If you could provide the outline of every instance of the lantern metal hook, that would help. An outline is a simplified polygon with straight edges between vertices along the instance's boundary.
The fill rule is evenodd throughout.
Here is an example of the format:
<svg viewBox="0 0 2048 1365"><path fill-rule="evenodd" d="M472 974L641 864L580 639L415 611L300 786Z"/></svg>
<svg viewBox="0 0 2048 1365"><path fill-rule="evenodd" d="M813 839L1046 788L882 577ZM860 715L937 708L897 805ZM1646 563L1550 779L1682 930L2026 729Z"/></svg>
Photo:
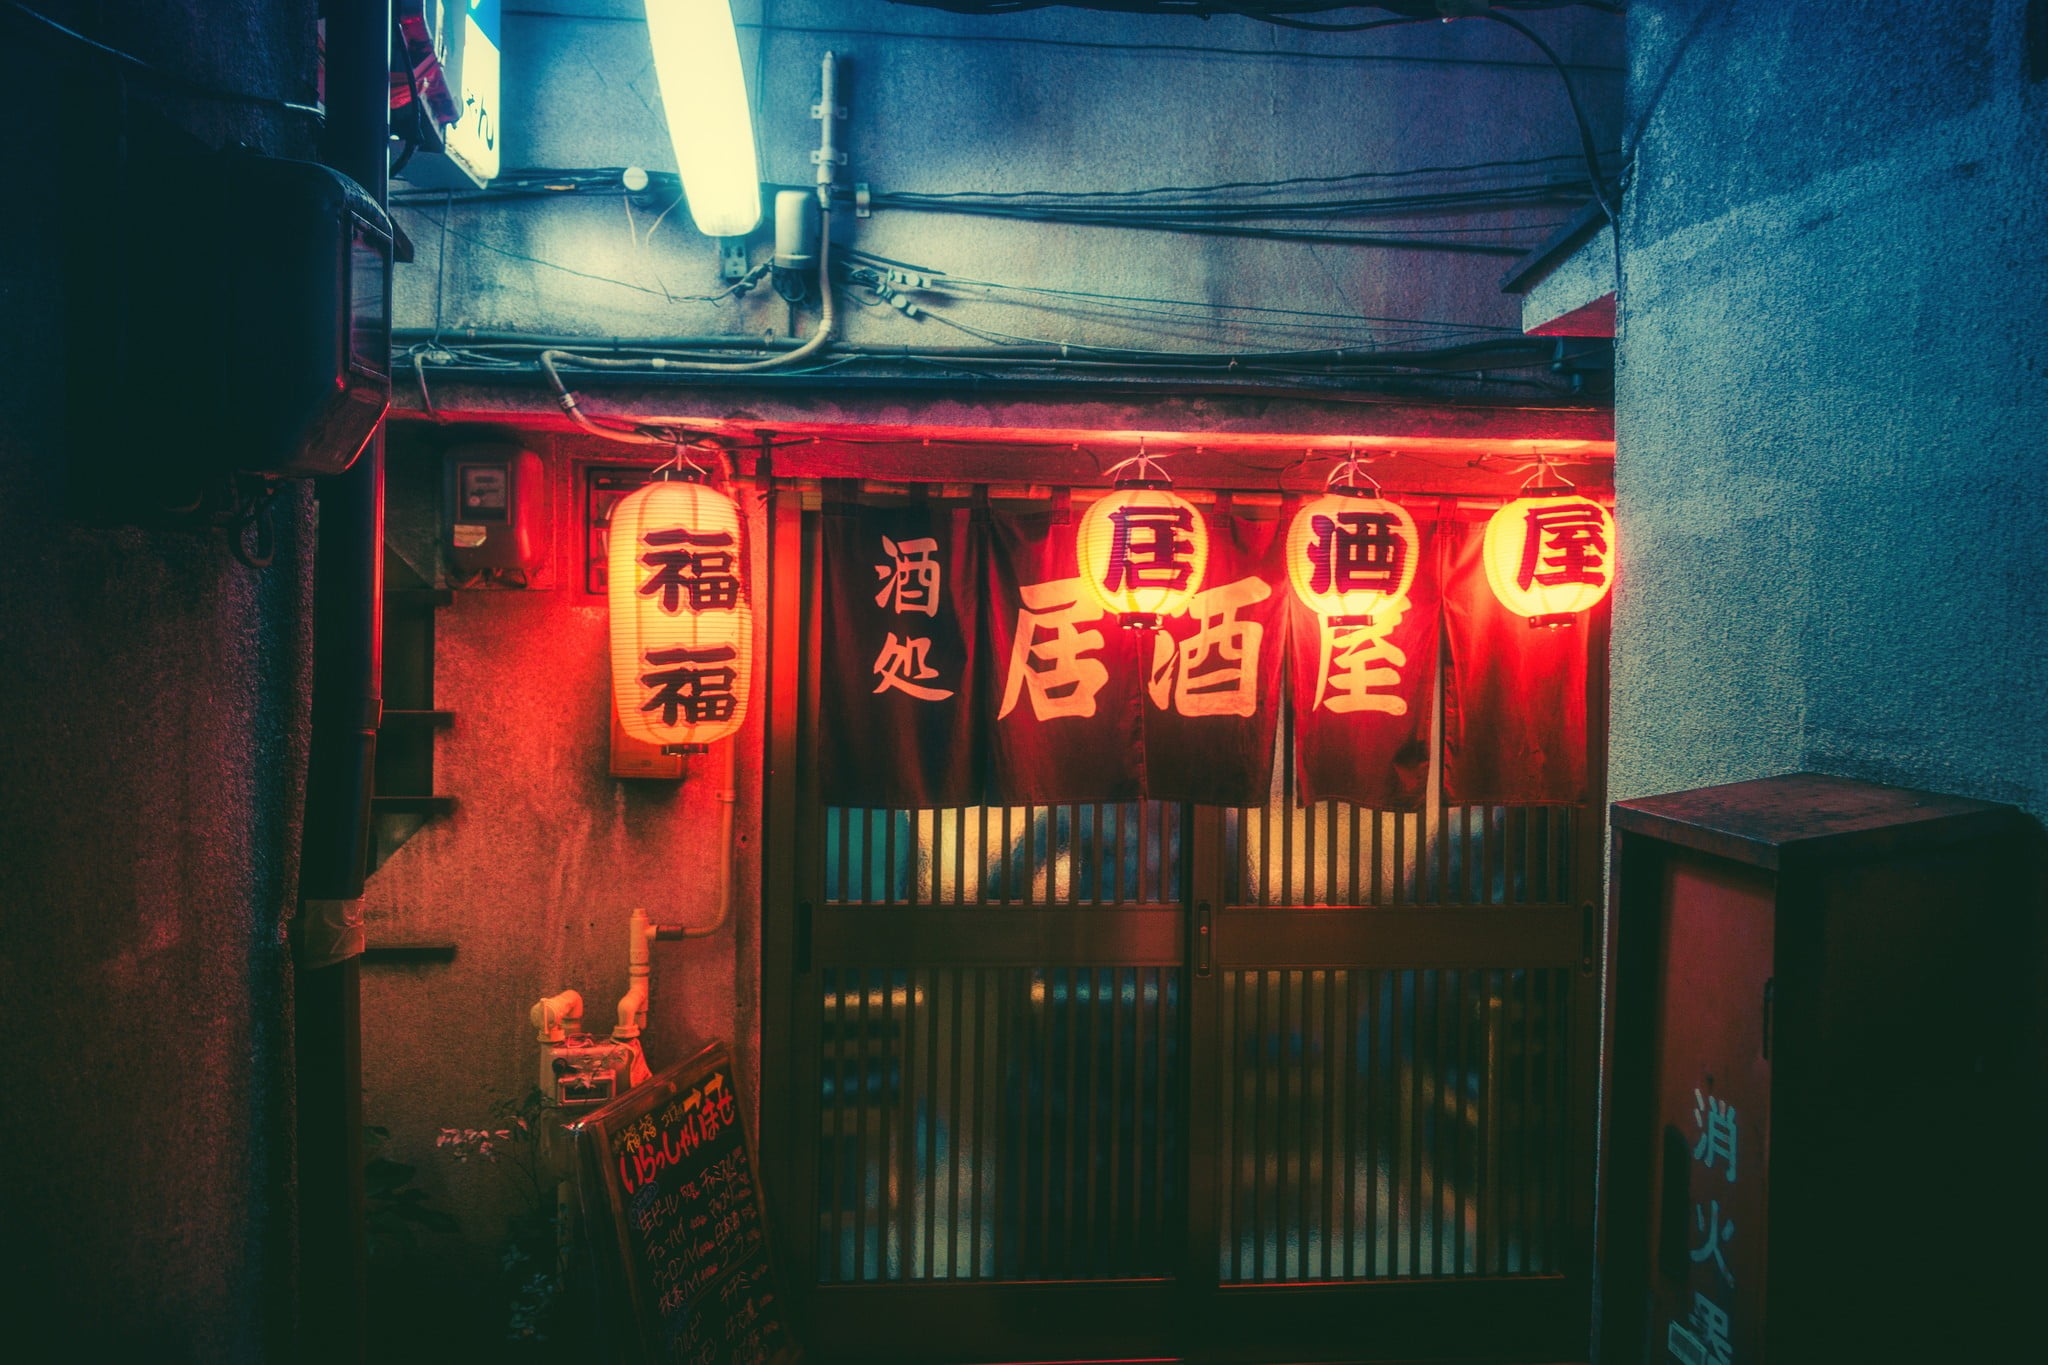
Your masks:
<svg viewBox="0 0 2048 1365"><path fill-rule="evenodd" d="M1384 496L1383 486L1370 474L1356 449L1352 448L1332 469L1326 479L1326 490L1334 490L1339 487L1356 490L1360 479L1371 486L1373 497Z"/></svg>
<svg viewBox="0 0 2048 1365"><path fill-rule="evenodd" d="M1520 485L1520 490L1527 490L1533 485L1548 487L1561 486L1568 489L1576 489L1576 484L1554 468L1548 454L1538 454L1535 459L1534 470Z"/></svg>
<svg viewBox="0 0 2048 1365"><path fill-rule="evenodd" d="M1147 454L1145 439L1141 436L1137 454L1111 466L1105 473L1115 481L1125 469L1136 466L1136 479L1156 480L1169 487L1172 481L1158 461L1168 457L1164 455L1154 456Z"/></svg>
<svg viewBox="0 0 2048 1365"><path fill-rule="evenodd" d="M692 482L709 482L710 472L697 462L691 454L692 444L677 439L674 444L671 458L656 466L652 473L653 477L665 480L680 476ZM691 472L687 476L683 472L685 465Z"/></svg>

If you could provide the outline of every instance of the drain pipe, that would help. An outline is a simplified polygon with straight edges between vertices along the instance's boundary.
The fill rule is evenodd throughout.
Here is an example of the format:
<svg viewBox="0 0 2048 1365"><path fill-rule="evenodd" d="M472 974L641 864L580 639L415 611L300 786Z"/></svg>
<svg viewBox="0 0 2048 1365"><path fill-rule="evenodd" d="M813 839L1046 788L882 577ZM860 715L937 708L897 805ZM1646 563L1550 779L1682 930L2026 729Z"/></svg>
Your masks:
<svg viewBox="0 0 2048 1365"><path fill-rule="evenodd" d="M381 717L381 643L384 438L381 427L348 471L318 484L313 614L312 727L300 863L299 911L293 924L298 1213L299 1359L325 1365L360 1365L364 1350L365 1253L358 955L362 949L361 909L376 731ZM327 106L321 158L384 204L388 137L390 0L352 0L329 6L325 41Z"/></svg>
<svg viewBox="0 0 2048 1365"><path fill-rule="evenodd" d="M651 971L651 942L699 939L717 934L729 921L732 909L738 763L738 741L736 737L724 741L723 781L717 795L721 802L716 916L703 925L660 924L649 921L643 908L636 907L629 916L628 989L618 1004L618 1022L611 1034L615 1040L635 1044L645 1028Z"/></svg>

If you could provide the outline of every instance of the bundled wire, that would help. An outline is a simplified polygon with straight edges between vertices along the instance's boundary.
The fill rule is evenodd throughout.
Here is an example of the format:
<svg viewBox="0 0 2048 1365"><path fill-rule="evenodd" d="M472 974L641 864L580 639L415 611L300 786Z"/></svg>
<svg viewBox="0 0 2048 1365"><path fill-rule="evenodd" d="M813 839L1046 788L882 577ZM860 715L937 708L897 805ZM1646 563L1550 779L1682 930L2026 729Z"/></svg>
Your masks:
<svg viewBox="0 0 2048 1365"><path fill-rule="evenodd" d="M891 0L895 3L968 15L997 16L1051 8L1073 8L1115 13L1171 15L1205 18L1237 16L1276 24L1292 20L1308 26L1299 16L1325 14L1352 9L1380 10L1394 18L1354 24L1312 26L1329 31L1353 31L1385 24L1431 20L1469 12L1473 5L1450 0L1375 0L1374 4L1353 0ZM1534 11L1581 7L1619 14L1623 7L1612 0L1492 0L1495 8Z"/></svg>
<svg viewBox="0 0 2048 1365"><path fill-rule="evenodd" d="M1595 139L1568 68L1556 51L1536 32L1509 11L1533 12L1582 7L1617 16L1625 12L1618 0L1377 0L1370 4L1351 0L892 0L897 3L958 13L991 16L1060 7L1133 14L1189 16L1207 18L1230 15L1309 32L1360 32L1421 22L1465 18L1485 19L1512 29L1540 51L1562 82L1582 144L1591 191L1611 223L1616 219L1618 207L1601 171ZM1351 9L1375 9L1391 17L1351 22L1324 22L1299 16L1324 14Z"/></svg>
<svg viewBox="0 0 2048 1365"><path fill-rule="evenodd" d="M1557 224L1508 221L1489 225L1444 227L1408 224L1396 231L1330 227L1333 221L1525 213L1545 206L1574 207L1599 192L1587 175L1552 173L1512 178L1493 177L1476 184L1297 197L1284 192L1310 184L1341 188L1367 182L1544 166L1577 157L1549 157L1520 161L1217 184L1208 186L1143 188L1129 191L969 190L872 192L868 202L875 208L1075 225L1106 226L1186 234L1518 256L1528 247L1501 239L1507 234L1544 230ZM391 196L395 204L412 207L602 195L672 208L682 193L673 176L650 173L648 188L635 195L622 188L623 168L535 169L509 171L486 189L471 192L401 191ZM1491 235L1492 241L1462 240Z"/></svg>

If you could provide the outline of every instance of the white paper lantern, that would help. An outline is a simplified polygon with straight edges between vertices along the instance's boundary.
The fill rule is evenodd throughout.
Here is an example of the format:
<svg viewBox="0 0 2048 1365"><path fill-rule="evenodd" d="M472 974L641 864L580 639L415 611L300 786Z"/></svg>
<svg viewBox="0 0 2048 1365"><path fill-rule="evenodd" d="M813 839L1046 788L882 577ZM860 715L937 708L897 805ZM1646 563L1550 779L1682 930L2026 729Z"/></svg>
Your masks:
<svg viewBox="0 0 2048 1365"><path fill-rule="evenodd" d="M1611 513L1598 503L1581 495L1543 490L1507 503L1489 519L1483 549L1488 582L1499 601L1512 611L1531 620L1532 625L1567 624L1574 614L1591 609L1612 587L1615 526Z"/></svg>
<svg viewBox="0 0 2048 1365"><path fill-rule="evenodd" d="M1287 570L1295 592L1305 604L1336 626L1371 625L1375 616L1406 596L1416 577L1421 544L1416 522L1404 506L1369 492L1339 490L1330 491L1303 504L1290 522L1286 545Z"/></svg>
<svg viewBox="0 0 2048 1365"><path fill-rule="evenodd" d="M1082 576L1093 597L1129 628L1156 628L1163 617L1179 613L1203 586L1209 551L1208 529L1198 509L1159 480L1127 480L1088 507L1078 528L1078 554Z"/></svg>
<svg viewBox="0 0 2048 1365"><path fill-rule="evenodd" d="M737 733L746 719L751 681L752 618L746 592L740 510L730 497L708 485L679 479L652 481L616 504L609 523L608 586L613 697L622 730L637 740L672 748L699 748Z"/></svg>

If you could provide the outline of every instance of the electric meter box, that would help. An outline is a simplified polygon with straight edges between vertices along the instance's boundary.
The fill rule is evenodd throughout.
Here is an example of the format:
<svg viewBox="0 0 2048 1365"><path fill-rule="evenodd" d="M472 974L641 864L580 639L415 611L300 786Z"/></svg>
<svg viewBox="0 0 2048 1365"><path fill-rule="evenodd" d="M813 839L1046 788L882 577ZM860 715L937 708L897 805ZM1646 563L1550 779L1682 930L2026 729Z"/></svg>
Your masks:
<svg viewBox="0 0 2048 1365"><path fill-rule="evenodd" d="M529 579L538 571L547 543L548 498L544 463L537 454L510 444L469 444L451 448L444 456L445 550L451 565L461 574L510 573Z"/></svg>
<svg viewBox="0 0 2048 1365"><path fill-rule="evenodd" d="M558 1043L541 1044L539 1086L552 1104L567 1110L594 1109L627 1092L632 1086L633 1046L615 1040L574 1033Z"/></svg>
<svg viewBox="0 0 2048 1365"><path fill-rule="evenodd" d="M235 472L286 477L330 475L345 471L365 448L389 408L392 226L383 209L351 179L321 164L235 151L167 158L137 174L125 279L127 318L123 394L148 430L147 449L122 452L145 477L169 478Z"/></svg>

